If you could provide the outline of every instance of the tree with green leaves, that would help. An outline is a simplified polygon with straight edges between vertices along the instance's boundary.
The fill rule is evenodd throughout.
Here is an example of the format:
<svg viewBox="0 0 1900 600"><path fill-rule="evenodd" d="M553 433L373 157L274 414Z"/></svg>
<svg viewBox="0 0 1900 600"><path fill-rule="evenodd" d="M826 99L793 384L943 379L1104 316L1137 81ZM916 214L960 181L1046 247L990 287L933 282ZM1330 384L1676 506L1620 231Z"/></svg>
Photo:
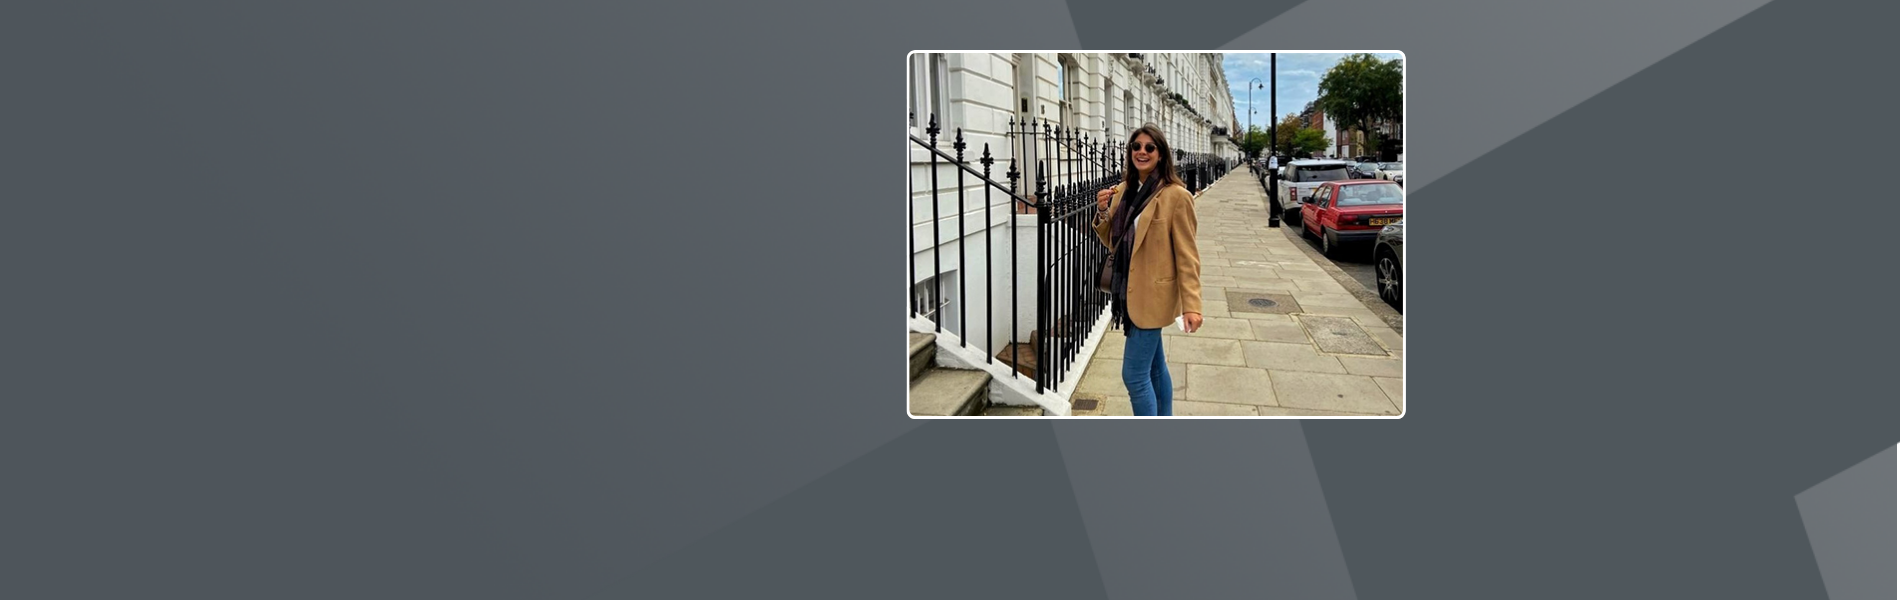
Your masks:
<svg viewBox="0 0 1900 600"><path fill-rule="evenodd" d="M1294 156L1322 151L1329 146L1324 132L1320 129L1307 127L1305 120L1297 114L1288 114L1282 118L1274 132L1276 138L1273 145L1275 153Z"/></svg>
<svg viewBox="0 0 1900 600"><path fill-rule="evenodd" d="M1295 140L1301 130L1305 128L1305 122L1298 114L1290 113L1281 118L1274 131L1275 140L1273 144L1276 154L1292 155L1295 147Z"/></svg>
<svg viewBox="0 0 1900 600"><path fill-rule="evenodd" d="M1369 132L1374 131L1373 126L1379 123L1389 122L1395 125L1402 123L1403 114L1403 65L1400 59L1381 60L1370 54L1356 54L1341 60L1324 75L1319 84L1316 106L1342 125Z"/></svg>
<svg viewBox="0 0 1900 600"><path fill-rule="evenodd" d="M1294 137L1291 146L1296 151L1311 154L1321 152L1329 147L1325 134L1322 130L1314 128L1301 128Z"/></svg>
<svg viewBox="0 0 1900 600"><path fill-rule="evenodd" d="M1239 145L1245 154L1250 157L1258 157L1267 145L1267 132L1257 125L1253 125L1240 141Z"/></svg>

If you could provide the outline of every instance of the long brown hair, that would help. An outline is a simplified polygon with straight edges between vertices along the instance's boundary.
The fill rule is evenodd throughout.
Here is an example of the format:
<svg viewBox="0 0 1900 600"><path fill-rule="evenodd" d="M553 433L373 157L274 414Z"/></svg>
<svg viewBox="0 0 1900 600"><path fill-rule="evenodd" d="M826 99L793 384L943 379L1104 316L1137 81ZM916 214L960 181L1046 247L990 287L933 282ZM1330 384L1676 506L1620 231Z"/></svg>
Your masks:
<svg viewBox="0 0 1900 600"><path fill-rule="evenodd" d="M1162 179L1159 187L1164 188L1170 185L1179 185L1185 188L1185 184L1176 171L1173 152L1160 128L1151 122L1135 130L1129 137L1128 145L1134 144L1137 137L1146 133L1156 145L1159 159L1155 167ZM1124 178L1125 188L1130 194L1136 189L1140 175L1132 159L1132 151L1125 144L1124 149Z"/></svg>

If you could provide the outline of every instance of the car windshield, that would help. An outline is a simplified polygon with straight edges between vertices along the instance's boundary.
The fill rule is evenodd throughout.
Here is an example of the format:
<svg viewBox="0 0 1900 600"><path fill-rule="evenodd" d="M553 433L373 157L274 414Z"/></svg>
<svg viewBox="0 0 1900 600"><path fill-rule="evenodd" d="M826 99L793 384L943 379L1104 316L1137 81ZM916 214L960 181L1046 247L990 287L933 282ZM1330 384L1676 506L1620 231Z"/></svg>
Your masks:
<svg viewBox="0 0 1900 600"><path fill-rule="evenodd" d="M1341 186L1338 206L1394 204L1403 204L1403 198L1402 193L1396 185L1389 183Z"/></svg>
<svg viewBox="0 0 1900 600"><path fill-rule="evenodd" d="M1403 170L1404 168L1403 163L1399 162L1390 162L1386 163L1382 163L1379 167L1383 170Z"/></svg>
<svg viewBox="0 0 1900 600"><path fill-rule="evenodd" d="M1303 166L1296 169L1294 175L1294 182L1317 182L1346 180L1350 178L1346 164L1332 165Z"/></svg>

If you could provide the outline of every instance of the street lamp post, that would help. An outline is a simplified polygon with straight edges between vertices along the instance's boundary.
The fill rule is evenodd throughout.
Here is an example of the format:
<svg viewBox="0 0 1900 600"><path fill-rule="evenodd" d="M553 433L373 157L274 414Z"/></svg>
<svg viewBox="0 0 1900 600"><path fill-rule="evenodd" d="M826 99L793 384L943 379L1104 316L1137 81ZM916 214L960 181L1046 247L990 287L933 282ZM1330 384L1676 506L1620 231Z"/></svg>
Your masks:
<svg viewBox="0 0 1900 600"><path fill-rule="evenodd" d="M1269 137L1267 146L1271 157L1272 147L1277 141L1277 53L1271 53L1270 58L1270 72L1269 81L1272 85L1270 92L1270 120ZM1269 171L1269 227L1279 227L1283 216L1277 196L1277 169Z"/></svg>
<svg viewBox="0 0 1900 600"><path fill-rule="evenodd" d="M1246 136L1250 137L1252 128L1253 114L1258 113L1254 108L1252 98L1253 90L1259 88L1259 78L1254 78L1250 80L1249 93L1249 127ZM1272 142L1269 139L1269 144Z"/></svg>

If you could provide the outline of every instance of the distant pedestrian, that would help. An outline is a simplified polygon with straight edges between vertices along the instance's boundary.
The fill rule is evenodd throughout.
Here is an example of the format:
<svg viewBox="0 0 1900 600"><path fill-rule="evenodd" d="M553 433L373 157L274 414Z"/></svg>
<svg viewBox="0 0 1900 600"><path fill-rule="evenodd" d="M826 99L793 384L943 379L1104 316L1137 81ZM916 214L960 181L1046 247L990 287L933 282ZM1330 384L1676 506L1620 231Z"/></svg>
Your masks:
<svg viewBox="0 0 1900 600"><path fill-rule="evenodd" d="M1269 157L1268 166L1268 175L1269 183L1267 187L1269 199L1268 204L1269 218L1268 227L1280 227L1282 211L1277 198L1278 170L1279 164L1277 155Z"/></svg>
<svg viewBox="0 0 1900 600"><path fill-rule="evenodd" d="M1203 323L1196 215L1193 198L1177 175L1172 153L1159 127L1148 123L1134 132L1125 152L1124 182L1098 192L1098 212L1093 226L1101 241L1110 249L1111 257L1105 271L1113 324L1126 334L1122 374L1136 416L1172 416L1172 383L1163 352L1161 328L1178 321L1187 333L1197 332Z"/></svg>

